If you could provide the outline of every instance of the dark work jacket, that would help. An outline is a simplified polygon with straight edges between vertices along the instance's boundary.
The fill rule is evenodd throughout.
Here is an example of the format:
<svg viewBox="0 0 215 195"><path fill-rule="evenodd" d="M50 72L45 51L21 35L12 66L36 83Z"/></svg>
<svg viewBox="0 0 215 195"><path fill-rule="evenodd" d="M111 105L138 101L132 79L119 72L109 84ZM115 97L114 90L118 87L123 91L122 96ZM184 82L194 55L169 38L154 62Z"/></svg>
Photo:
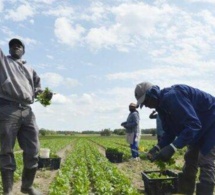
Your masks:
<svg viewBox="0 0 215 195"><path fill-rule="evenodd" d="M196 88L191 87L186 85L175 85L171 87L161 90L157 87L153 87L151 90L147 91L148 96L157 97L159 101L159 106L155 109L157 110L162 121L163 128L165 132L161 140L158 144L161 148L171 143L172 143L178 148L182 148L187 145L192 145L200 147L202 154L206 155L215 144L215 97L207 93Z"/></svg>

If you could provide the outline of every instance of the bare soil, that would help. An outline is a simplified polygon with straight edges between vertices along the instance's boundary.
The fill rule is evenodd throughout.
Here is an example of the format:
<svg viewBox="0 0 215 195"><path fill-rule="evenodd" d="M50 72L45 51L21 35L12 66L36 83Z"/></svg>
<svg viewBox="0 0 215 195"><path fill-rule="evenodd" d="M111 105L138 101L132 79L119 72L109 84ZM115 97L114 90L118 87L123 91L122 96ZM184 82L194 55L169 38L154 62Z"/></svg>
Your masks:
<svg viewBox="0 0 215 195"><path fill-rule="evenodd" d="M49 170L43 169L45 170L38 170L36 174L36 179L35 177L34 184L35 188L38 188L43 194L44 195L48 195L48 189L51 182L52 182L56 175L58 171L59 170ZM57 152L57 155L61 158L61 162L63 163L66 157L66 151L71 151L73 146L69 145L68 146L61 150ZM21 181L19 181L15 183L13 187L13 194L16 195L22 195L24 194L20 192L21 186Z"/></svg>

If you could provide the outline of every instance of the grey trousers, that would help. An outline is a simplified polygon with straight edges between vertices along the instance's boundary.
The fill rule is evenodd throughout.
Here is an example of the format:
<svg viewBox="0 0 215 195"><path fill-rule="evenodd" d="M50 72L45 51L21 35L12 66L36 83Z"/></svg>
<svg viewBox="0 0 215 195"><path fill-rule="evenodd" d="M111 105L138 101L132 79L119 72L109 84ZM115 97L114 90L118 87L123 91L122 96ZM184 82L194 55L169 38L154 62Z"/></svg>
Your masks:
<svg viewBox="0 0 215 195"><path fill-rule="evenodd" d="M23 159L24 167L29 169L34 168L38 166L38 152L39 144L38 131L39 133L38 127L36 123L35 116L30 106L20 106L17 104L4 104L0 103L0 167L1 171L6 170L11 170L16 171L16 164L13 151L16 139L16 137L20 146L23 151Z"/></svg>
<svg viewBox="0 0 215 195"><path fill-rule="evenodd" d="M192 178L195 177L198 170L198 166L200 168L200 172L199 179L201 183L215 184L215 163L214 165L215 157L215 147L211 149L209 153L206 155L202 155L199 148L197 147L193 147L189 146L187 151L184 157L185 161L184 167L183 168L183 172L188 178Z"/></svg>

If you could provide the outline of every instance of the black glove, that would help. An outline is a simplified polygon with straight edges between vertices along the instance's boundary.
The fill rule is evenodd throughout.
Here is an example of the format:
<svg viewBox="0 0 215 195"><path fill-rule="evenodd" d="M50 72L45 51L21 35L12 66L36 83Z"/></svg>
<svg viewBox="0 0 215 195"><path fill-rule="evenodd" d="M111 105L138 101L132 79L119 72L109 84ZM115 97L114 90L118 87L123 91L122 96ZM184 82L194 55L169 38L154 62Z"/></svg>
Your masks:
<svg viewBox="0 0 215 195"><path fill-rule="evenodd" d="M123 122L122 124L121 122L121 126L125 126L127 122Z"/></svg>
<svg viewBox="0 0 215 195"><path fill-rule="evenodd" d="M51 92L47 93L46 96L47 100L51 100L53 96L53 93Z"/></svg>
<svg viewBox="0 0 215 195"><path fill-rule="evenodd" d="M38 95L44 92L42 91L44 90L38 89L40 90L36 90L35 95L36 98L37 96Z"/></svg>
<svg viewBox="0 0 215 195"><path fill-rule="evenodd" d="M160 160L164 162L165 162L169 161L175 152L175 151L173 147L174 146L169 145L167 146L166 146L160 150L160 152L154 156L155 157L151 160L153 161Z"/></svg>
<svg viewBox="0 0 215 195"><path fill-rule="evenodd" d="M147 156L148 160L152 161L152 158L153 160L155 156L160 150L159 146L155 145L157 146L155 146L152 148L151 148L147 154Z"/></svg>

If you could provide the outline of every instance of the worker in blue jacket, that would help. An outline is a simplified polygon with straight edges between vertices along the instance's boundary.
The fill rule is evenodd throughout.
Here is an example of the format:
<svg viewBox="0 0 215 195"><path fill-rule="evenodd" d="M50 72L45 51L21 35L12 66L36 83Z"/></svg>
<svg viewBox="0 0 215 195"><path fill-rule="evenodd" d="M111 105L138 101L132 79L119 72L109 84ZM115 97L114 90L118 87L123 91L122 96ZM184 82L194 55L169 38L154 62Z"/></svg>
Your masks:
<svg viewBox="0 0 215 195"><path fill-rule="evenodd" d="M215 97L201 90L185 85L175 85L161 90L159 87L147 82L142 82L135 87L135 96L137 100L137 104L142 108L144 106L152 109L156 109L161 119L164 131L162 138L148 153L148 158L152 161L160 160L165 162L171 158L177 150L187 146L187 151L184 156L185 162L182 172L179 176L179 192L185 194L189 195L194 193L196 176L199 166L200 168L199 182L196 186L196 195L212 195L213 193L215 181L215 167L214 163L215 159Z"/></svg>

